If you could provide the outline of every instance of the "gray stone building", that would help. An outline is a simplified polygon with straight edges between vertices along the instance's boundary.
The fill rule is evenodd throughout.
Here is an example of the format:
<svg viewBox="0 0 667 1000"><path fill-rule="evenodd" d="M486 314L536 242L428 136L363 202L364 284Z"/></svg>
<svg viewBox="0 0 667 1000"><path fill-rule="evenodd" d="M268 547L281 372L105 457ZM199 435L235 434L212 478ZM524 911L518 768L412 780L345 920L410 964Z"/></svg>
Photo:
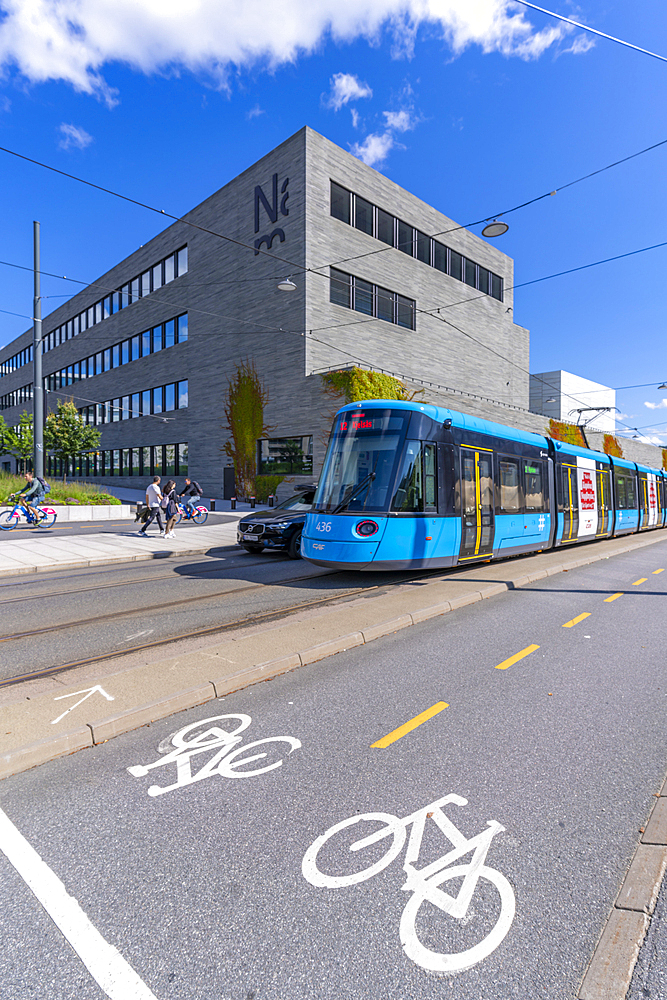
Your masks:
<svg viewBox="0 0 667 1000"><path fill-rule="evenodd" d="M285 472L306 480L318 475L336 402L324 390L320 372L356 365L430 383L438 401L509 423L528 410L529 332L513 323L513 262L509 257L312 130L303 128L160 234L43 319L43 369L47 410L68 397L102 433L98 453L83 456L73 473L102 484L139 488L152 473L182 476L186 468L210 496L221 496L227 457L223 449L230 436L223 411L228 384L244 361L254 364L268 398L264 410L264 430L259 439L260 473ZM23 410L31 408L31 329L0 350L0 411L9 425L16 425ZM288 292L277 287L289 277L296 287Z"/></svg>

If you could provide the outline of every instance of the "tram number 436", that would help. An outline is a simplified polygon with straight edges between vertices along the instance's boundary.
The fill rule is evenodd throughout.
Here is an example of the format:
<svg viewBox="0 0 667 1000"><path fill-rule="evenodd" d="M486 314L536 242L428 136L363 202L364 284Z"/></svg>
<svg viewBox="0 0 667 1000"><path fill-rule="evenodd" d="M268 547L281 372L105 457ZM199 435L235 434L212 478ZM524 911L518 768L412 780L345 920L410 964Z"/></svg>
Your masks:
<svg viewBox="0 0 667 1000"><path fill-rule="evenodd" d="M173 783L165 786L152 785L148 789L148 796L158 796L216 775L231 779L253 777L275 769L283 764L282 758L249 769L247 765L267 758L270 744L289 744L288 755L302 746L298 739L287 736L276 736L251 742L235 749L242 739L238 734L246 729L252 722L251 716L243 714L233 714L208 718L186 726L160 745L159 750L164 755L148 765L135 765L127 768L128 772L135 777L143 777L152 769L175 764L177 780ZM193 774L192 761L198 757L199 769ZM223 725L230 721L237 722L236 727L229 730ZM247 756L248 751L262 747L260 751ZM281 746L280 750L284 753L285 748Z"/></svg>
<svg viewBox="0 0 667 1000"><path fill-rule="evenodd" d="M404 818L381 812L354 816L335 825L314 841L303 858L302 873L307 881L317 887L337 889L351 886L371 878L388 866L400 853L405 843L407 827L411 826L403 868L407 876L402 889L411 893L400 919L399 935L404 952L416 964L430 971L452 973L469 969L492 953L507 935L515 914L515 897L512 887L504 875L484 863L493 837L504 829L497 821L488 821L486 830L468 840L442 811L447 804L466 806L467 800L455 794L449 794ZM470 934L466 928L464 948L458 951L439 951L426 947L417 937L416 920L421 906L426 900L455 922L453 928L446 928L446 941L452 940L450 930L463 929L480 878L496 889L493 924L480 941L470 946ZM349 852L361 852L386 838L390 841L384 855L362 870L346 875L329 875L322 870L318 856L327 842L356 824L370 822L381 827L349 845ZM416 868L427 819L432 819L454 848L420 869ZM457 896L452 896L441 888L445 882L462 879ZM325 852L328 859L334 856L337 860L328 862L344 868L341 852L330 846ZM472 851L472 857L466 865L454 863Z"/></svg>

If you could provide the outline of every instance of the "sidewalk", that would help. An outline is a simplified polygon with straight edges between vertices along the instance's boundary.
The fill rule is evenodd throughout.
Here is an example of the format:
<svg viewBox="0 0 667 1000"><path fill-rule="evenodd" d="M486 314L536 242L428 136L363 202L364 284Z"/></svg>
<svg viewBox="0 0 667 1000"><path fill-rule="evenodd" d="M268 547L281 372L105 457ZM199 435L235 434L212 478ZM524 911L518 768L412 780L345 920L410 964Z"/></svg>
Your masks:
<svg viewBox="0 0 667 1000"><path fill-rule="evenodd" d="M201 555L215 549L236 544L236 523L243 513L226 512L228 517L234 517L236 521L218 525L205 525L180 531L176 527L174 539L162 539L154 528L144 538L138 534L138 525L129 521L127 532L102 533L91 524L91 534L38 536L23 538L11 538L3 534L0 544L0 575L15 575L63 569L72 569L177 556Z"/></svg>

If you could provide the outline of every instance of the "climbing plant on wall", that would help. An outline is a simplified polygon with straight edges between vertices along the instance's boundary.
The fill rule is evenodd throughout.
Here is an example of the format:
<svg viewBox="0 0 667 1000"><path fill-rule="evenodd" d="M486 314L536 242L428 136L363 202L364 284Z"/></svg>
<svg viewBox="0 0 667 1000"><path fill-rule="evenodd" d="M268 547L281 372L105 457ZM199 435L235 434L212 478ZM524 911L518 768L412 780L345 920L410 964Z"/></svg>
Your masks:
<svg viewBox="0 0 667 1000"><path fill-rule="evenodd" d="M410 400L424 391L420 390L410 393L402 381L396 377L354 367L349 369L322 374L321 378L326 391L331 395L344 397L346 403L350 403L368 399Z"/></svg>
<svg viewBox="0 0 667 1000"><path fill-rule="evenodd" d="M623 451L618 438L610 434L605 434L603 441L603 450L606 454L623 459Z"/></svg>
<svg viewBox="0 0 667 1000"><path fill-rule="evenodd" d="M575 425L556 420L552 418L549 422L547 433L551 438L585 448L586 444L580 427Z"/></svg>
<svg viewBox="0 0 667 1000"><path fill-rule="evenodd" d="M667 470L667 449L663 449L662 451L663 469Z"/></svg>
<svg viewBox="0 0 667 1000"><path fill-rule="evenodd" d="M257 440L263 437L267 432L264 422L264 408L268 400L268 394L252 361L244 361L237 365L234 375L229 379L223 409L231 437L224 446L223 451L233 462L235 471L237 492L241 495L247 497L254 495L255 485L257 453Z"/></svg>

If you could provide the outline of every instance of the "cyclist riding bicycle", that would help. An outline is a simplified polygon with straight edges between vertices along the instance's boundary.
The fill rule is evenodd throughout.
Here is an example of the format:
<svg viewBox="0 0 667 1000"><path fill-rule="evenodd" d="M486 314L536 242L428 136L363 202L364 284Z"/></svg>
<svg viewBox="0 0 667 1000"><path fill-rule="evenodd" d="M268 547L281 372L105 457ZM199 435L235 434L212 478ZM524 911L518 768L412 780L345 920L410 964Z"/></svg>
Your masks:
<svg viewBox="0 0 667 1000"><path fill-rule="evenodd" d="M46 486L45 482L29 473L25 473L24 477L27 482L26 486L18 492L17 496L25 495L23 498L27 510L37 524L43 517L36 508L44 503Z"/></svg>
<svg viewBox="0 0 667 1000"><path fill-rule="evenodd" d="M187 495L188 498L185 503L186 512L188 517L192 517L194 513L196 504L200 499L202 494L202 490L198 482L185 477L185 487L183 491L179 493L179 497Z"/></svg>

